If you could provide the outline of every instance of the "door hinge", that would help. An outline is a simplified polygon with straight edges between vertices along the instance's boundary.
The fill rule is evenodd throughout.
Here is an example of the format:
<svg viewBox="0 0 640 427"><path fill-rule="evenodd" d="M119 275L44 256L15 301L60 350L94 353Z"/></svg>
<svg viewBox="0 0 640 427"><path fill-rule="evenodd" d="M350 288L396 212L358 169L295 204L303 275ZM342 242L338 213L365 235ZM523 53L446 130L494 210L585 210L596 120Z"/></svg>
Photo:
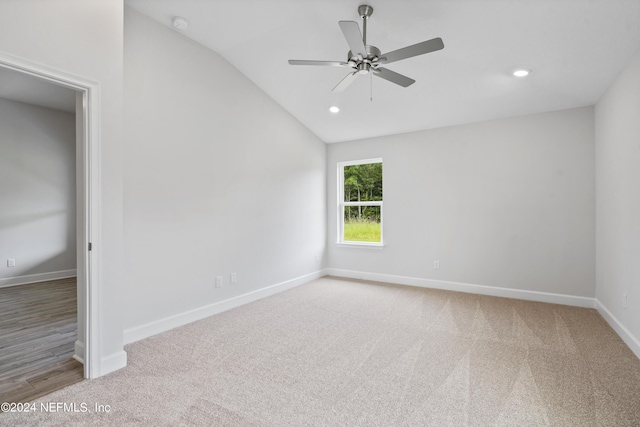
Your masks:
<svg viewBox="0 0 640 427"><path fill-rule="evenodd" d="M92 249L92 244L90 241L88 244L88 251L91 251Z"/></svg>

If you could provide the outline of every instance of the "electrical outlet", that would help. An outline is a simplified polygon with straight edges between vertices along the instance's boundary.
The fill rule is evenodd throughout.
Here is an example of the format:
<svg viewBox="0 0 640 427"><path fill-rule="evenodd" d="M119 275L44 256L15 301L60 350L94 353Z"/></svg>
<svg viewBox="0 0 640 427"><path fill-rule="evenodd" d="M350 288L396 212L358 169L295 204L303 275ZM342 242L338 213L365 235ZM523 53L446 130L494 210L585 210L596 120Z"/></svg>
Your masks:
<svg viewBox="0 0 640 427"><path fill-rule="evenodd" d="M235 272L230 274L230 283L232 284L236 284L237 282L237 275Z"/></svg>
<svg viewBox="0 0 640 427"><path fill-rule="evenodd" d="M215 287L218 288L222 286L222 276L216 276L215 281Z"/></svg>
<svg viewBox="0 0 640 427"><path fill-rule="evenodd" d="M15 259L7 259L7 267L14 267L16 266L16 262Z"/></svg>
<svg viewBox="0 0 640 427"><path fill-rule="evenodd" d="M435 260L433 266L434 269L439 269L440 267L440 262L439 260Z"/></svg>
<svg viewBox="0 0 640 427"><path fill-rule="evenodd" d="M316 253L315 258L316 263L319 262L319 254L317 254Z"/></svg>
<svg viewBox="0 0 640 427"><path fill-rule="evenodd" d="M625 310L627 309L627 294L625 294L627 293L623 294L623 298L622 305Z"/></svg>

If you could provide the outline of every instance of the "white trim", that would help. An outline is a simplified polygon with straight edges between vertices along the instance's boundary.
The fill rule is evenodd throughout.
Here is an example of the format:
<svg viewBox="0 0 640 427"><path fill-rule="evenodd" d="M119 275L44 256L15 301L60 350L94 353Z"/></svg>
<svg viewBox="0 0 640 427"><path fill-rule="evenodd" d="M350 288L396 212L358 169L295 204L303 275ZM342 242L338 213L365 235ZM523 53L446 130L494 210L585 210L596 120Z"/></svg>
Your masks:
<svg viewBox="0 0 640 427"><path fill-rule="evenodd" d="M84 364L85 354L85 346L83 342L79 340L76 340L74 344L74 354L72 357L79 362L83 364Z"/></svg>
<svg viewBox="0 0 640 427"><path fill-rule="evenodd" d="M75 277L77 273L75 269L68 270L65 270L53 272L34 274L5 278L0 280L0 288L29 284L53 280Z"/></svg>
<svg viewBox="0 0 640 427"><path fill-rule="evenodd" d="M87 210L85 214L86 222L86 232L85 249L90 241L92 245L92 251L84 250L86 282L90 285L86 287L85 300L86 320L85 329L85 378L98 378L104 370L101 365L102 359L102 351L100 343L101 331L101 304L100 299L101 279L101 175L101 163L100 114L99 85L88 87L84 92L83 103L83 115L85 119L85 134L84 169L83 174L85 183L88 183L85 192Z"/></svg>
<svg viewBox="0 0 640 427"><path fill-rule="evenodd" d="M586 297L568 295L516 289L438 280L393 275L385 274L373 273L331 268L326 268L327 274L332 276L399 284L426 288L439 289L476 294L533 301L560 304L589 308L595 308L595 299Z"/></svg>
<svg viewBox="0 0 640 427"><path fill-rule="evenodd" d="M598 299L596 299L596 309L605 320L620 337L636 356L640 359L640 340L631 333Z"/></svg>
<svg viewBox="0 0 640 427"><path fill-rule="evenodd" d="M350 241L345 241L341 242L337 242L335 246L339 247L351 248L370 249L380 250L384 249L385 244L375 242L373 243Z"/></svg>
<svg viewBox="0 0 640 427"><path fill-rule="evenodd" d="M151 322L124 330L124 343L127 344L141 340L152 336L211 316L243 305L296 287L326 275L325 270L320 270L283 282L221 301Z"/></svg>
<svg viewBox="0 0 640 427"><path fill-rule="evenodd" d="M340 165L345 166L349 166L365 164L378 163L382 163L384 159L380 158L372 158L370 159L355 160L347 161L341 161L337 163Z"/></svg>
<svg viewBox="0 0 640 427"><path fill-rule="evenodd" d="M122 350L115 353L101 358L100 365L101 369L98 376L102 376L118 370L125 367L127 363L127 353L123 350Z"/></svg>
<svg viewBox="0 0 640 427"><path fill-rule="evenodd" d="M100 241L101 182L100 157L101 150L100 117L100 83L76 75L0 51L0 66L80 92L83 97L83 105L82 116L84 133L83 138L83 167L81 173L84 185L86 223L79 227L78 242L84 243L77 248L84 257L85 277L79 277L78 281L84 286L85 299L77 304L83 304L85 336L81 338L85 345L84 374L86 378L94 378L100 376L101 368L101 358L100 339L101 335L100 314L100 251L96 253L95 249ZM91 253L86 250L88 242L92 242L94 249Z"/></svg>
<svg viewBox="0 0 640 427"><path fill-rule="evenodd" d="M363 201L359 202L355 201L356 202L342 202L342 205L345 206L382 206L384 202L380 201Z"/></svg>

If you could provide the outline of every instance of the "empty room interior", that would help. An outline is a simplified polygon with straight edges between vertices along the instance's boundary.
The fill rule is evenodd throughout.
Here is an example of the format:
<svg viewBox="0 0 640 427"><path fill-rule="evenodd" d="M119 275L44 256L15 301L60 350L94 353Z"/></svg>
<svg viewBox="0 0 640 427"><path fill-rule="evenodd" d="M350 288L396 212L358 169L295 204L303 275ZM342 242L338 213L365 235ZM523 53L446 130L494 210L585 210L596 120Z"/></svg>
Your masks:
<svg viewBox="0 0 640 427"><path fill-rule="evenodd" d="M0 3L0 94L0 424L15 425L363 425L640 425L640 18L640 0L323 1L31 0Z"/></svg>

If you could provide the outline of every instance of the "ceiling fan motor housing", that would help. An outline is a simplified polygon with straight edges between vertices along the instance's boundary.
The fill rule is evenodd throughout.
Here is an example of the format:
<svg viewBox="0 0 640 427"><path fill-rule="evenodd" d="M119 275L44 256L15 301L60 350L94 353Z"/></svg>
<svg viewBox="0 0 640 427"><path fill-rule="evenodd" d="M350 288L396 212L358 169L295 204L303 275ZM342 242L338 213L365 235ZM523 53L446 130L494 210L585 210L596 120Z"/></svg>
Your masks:
<svg viewBox="0 0 640 427"><path fill-rule="evenodd" d="M371 64L366 62L361 62L363 63L358 64L357 69L359 74L368 74L370 70L371 66Z"/></svg>
<svg viewBox="0 0 640 427"><path fill-rule="evenodd" d="M381 55L381 51L377 47L369 45L365 46L367 56L363 58L358 55L354 55L352 51L348 51L348 61L353 67L358 69L362 74L366 74L371 66L378 60ZM366 65L366 71L362 73L361 65Z"/></svg>

